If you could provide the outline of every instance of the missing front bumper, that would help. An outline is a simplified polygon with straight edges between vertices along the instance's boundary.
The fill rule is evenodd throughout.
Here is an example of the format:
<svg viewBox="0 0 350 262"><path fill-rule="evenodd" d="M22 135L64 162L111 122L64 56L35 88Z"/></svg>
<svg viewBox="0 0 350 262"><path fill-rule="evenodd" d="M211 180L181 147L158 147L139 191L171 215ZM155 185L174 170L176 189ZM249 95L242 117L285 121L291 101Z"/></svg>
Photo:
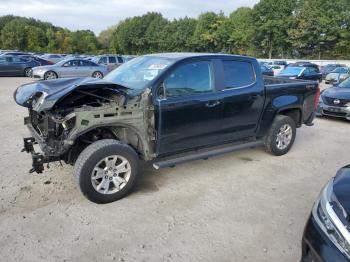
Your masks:
<svg viewBox="0 0 350 262"><path fill-rule="evenodd" d="M40 153L35 152L34 145L37 144L36 139L32 137L28 137L23 139L24 143L24 147L21 152L26 152L31 154L32 158L32 167L29 171L29 173L35 173L33 172L39 173L43 173L44 169L44 164L47 164L51 162L61 160L55 157L47 157Z"/></svg>

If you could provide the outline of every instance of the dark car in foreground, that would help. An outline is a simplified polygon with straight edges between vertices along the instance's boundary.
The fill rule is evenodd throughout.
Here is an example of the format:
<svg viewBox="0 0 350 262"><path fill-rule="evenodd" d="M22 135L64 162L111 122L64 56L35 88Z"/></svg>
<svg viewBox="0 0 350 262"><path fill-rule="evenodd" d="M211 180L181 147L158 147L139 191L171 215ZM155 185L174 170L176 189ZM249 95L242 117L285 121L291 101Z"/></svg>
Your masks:
<svg viewBox="0 0 350 262"><path fill-rule="evenodd" d="M281 71L278 76L280 77L292 79L312 80L321 82L322 80L322 74L319 72L318 68L313 67L293 66L288 66L288 67Z"/></svg>
<svg viewBox="0 0 350 262"><path fill-rule="evenodd" d="M37 66L40 65L37 61L31 60L25 59L27 58L22 58L19 56L14 56L2 55L4 56L0 56L0 76L27 76L27 77L31 76L32 70L32 68Z"/></svg>
<svg viewBox="0 0 350 262"><path fill-rule="evenodd" d="M147 55L136 58L120 66L102 79L83 78L42 81L20 86L14 93L15 101L20 105L28 108L29 115L24 120L33 137L24 138L24 151L32 154L32 172L43 172L45 163L62 160L75 166L75 175L82 193L90 200L99 203L105 203L117 200L129 193L138 177L140 160L152 161L155 168L170 167L193 160L203 159L236 150L264 145L267 151L274 155L285 155L292 147L296 134L296 129L305 124L311 126L314 118L314 111L318 101L319 89L317 82L285 79L270 77L263 78L257 60L249 57L218 54L172 53ZM33 146L38 143L43 153L36 153Z"/></svg>
<svg viewBox="0 0 350 262"><path fill-rule="evenodd" d="M350 213L350 165L340 168L335 177L330 180L328 184L324 187L314 204L311 214L307 222L302 239L302 262L341 262L350 261L350 221L349 217Z"/></svg>
<svg viewBox="0 0 350 262"><path fill-rule="evenodd" d="M323 91L322 92L320 97L316 115L319 116L329 116L347 119L350 120L350 77L341 83L333 87L328 88Z"/></svg>

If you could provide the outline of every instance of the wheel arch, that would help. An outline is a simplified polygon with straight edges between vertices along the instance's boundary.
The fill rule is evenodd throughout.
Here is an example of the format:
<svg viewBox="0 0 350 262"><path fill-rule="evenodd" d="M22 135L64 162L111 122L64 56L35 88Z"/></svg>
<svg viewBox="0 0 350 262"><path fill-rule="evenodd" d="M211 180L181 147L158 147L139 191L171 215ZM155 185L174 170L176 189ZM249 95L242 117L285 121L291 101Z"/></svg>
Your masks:
<svg viewBox="0 0 350 262"><path fill-rule="evenodd" d="M143 159L152 159L152 152L150 145L147 140L143 137L141 132L135 128L129 125L125 124L119 124L117 125L105 125L95 126L77 134L74 138L69 139L75 141L69 151L70 152L75 149L78 149L78 152L74 154L79 154L84 148L91 143L104 139L114 139L122 142L132 147L139 156ZM78 156L69 156L68 154L68 159L74 159ZM85 143L85 146L81 145ZM68 162L74 162L73 160Z"/></svg>

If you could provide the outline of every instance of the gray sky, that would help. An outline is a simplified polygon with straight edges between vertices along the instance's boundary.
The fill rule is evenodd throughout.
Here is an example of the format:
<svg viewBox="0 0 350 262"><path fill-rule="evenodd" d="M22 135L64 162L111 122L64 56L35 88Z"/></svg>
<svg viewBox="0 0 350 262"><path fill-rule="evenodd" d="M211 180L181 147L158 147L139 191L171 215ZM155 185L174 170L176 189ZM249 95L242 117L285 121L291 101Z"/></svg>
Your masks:
<svg viewBox="0 0 350 262"><path fill-rule="evenodd" d="M97 34L108 27L114 25L119 21L131 16L141 15L149 11L154 11L162 13L164 17L172 19L186 16L193 17L197 17L200 13L208 11L218 12L221 10L227 15L239 7L244 6L252 6L260 0L164 0L84 0L0 0L0 15L12 14L20 16L31 17L52 23L57 26L65 27L71 30L86 29L91 29Z"/></svg>

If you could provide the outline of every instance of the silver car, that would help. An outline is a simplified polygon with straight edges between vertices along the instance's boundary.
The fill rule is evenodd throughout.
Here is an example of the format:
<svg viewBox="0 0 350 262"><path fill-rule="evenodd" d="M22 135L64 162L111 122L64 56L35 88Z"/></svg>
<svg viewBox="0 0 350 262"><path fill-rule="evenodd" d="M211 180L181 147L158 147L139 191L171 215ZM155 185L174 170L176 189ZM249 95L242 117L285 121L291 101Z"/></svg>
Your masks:
<svg viewBox="0 0 350 262"><path fill-rule="evenodd" d="M346 67L338 67L326 76L325 81L326 84L338 84L340 83L350 76L350 69Z"/></svg>
<svg viewBox="0 0 350 262"><path fill-rule="evenodd" d="M107 67L103 65L99 65L91 61L86 60L82 59L67 59L69 60L64 60L57 63L53 65L35 67L33 68L32 77L37 78L48 79L52 79L68 77L86 77L103 78L108 72Z"/></svg>

